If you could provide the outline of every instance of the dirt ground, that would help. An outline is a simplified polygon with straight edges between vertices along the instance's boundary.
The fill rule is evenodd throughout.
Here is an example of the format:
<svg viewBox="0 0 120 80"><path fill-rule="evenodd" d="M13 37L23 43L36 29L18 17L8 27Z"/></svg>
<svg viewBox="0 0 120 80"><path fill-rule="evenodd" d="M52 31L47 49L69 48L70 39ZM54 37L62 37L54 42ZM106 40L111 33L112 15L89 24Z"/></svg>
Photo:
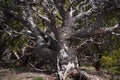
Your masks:
<svg viewBox="0 0 120 80"><path fill-rule="evenodd" d="M33 80L38 77L41 77L45 80L56 80L56 77L52 76L54 75L49 75L41 73L35 72L27 72L21 71L21 72L13 70L7 69L3 69L1 70L0 71L0 80Z"/></svg>
<svg viewBox="0 0 120 80"><path fill-rule="evenodd" d="M57 79L54 74L44 74L39 72L35 72L21 71L17 71L10 69L0 69L0 80L35 80L35 78L40 77L41 77L45 80L57 80ZM85 70L86 73L89 78L91 78L91 80L120 80L120 76L118 75L112 76L112 75L101 72L92 71L88 70Z"/></svg>

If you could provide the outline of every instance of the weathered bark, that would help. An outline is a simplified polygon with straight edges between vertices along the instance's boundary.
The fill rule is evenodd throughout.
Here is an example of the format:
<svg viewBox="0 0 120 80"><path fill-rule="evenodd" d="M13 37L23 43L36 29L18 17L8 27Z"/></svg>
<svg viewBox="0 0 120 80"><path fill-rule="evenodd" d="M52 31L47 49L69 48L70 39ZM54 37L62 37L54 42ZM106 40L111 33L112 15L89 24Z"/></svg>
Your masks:
<svg viewBox="0 0 120 80"><path fill-rule="evenodd" d="M68 15L70 14L66 14L67 17L65 19L63 23L61 28L60 29L58 35L59 33L58 37L59 35L59 43L60 49L59 51L57 64L58 68L58 72L60 79L61 80L66 80L67 76L68 78L70 74L71 75L75 77L75 75L71 74L70 73L74 70L77 72L75 73L79 75L79 72L77 70L79 66L78 62L77 53L73 47L67 39L69 39L73 32L72 26L74 25L74 20Z"/></svg>

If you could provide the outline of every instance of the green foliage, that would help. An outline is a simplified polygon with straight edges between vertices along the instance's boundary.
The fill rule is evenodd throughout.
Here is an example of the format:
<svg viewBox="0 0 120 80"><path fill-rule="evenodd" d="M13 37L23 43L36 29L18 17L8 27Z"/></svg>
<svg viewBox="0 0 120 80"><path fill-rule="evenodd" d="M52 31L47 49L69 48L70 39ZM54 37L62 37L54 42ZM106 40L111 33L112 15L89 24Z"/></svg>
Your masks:
<svg viewBox="0 0 120 80"><path fill-rule="evenodd" d="M111 67L115 65L116 64L116 60L115 60L111 57L107 56L103 56L101 61L102 65L102 66L107 67Z"/></svg>
<svg viewBox="0 0 120 80"><path fill-rule="evenodd" d="M32 80L45 80L41 77L37 77Z"/></svg>
<svg viewBox="0 0 120 80"><path fill-rule="evenodd" d="M25 36L19 36L21 37L17 37L12 41L11 42L9 46L9 49L14 50L20 50L24 45L25 47L25 45L27 41Z"/></svg>
<svg viewBox="0 0 120 80"><path fill-rule="evenodd" d="M101 63L103 67L117 67L119 70L120 66L119 68L120 64L119 60L120 58L120 49L116 49L111 52L105 52L105 53L102 57Z"/></svg>

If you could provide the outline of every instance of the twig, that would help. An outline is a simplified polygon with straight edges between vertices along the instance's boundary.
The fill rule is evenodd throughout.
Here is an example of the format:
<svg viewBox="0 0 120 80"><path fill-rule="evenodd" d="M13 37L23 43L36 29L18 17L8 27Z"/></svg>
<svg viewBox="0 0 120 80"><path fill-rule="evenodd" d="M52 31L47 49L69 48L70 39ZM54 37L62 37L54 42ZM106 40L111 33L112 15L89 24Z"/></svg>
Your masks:
<svg viewBox="0 0 120 80"><path fill-rule="evenodd" d="M29 63L30 66L36 71L38 71L43 72L44 70L39 69L35 67L32 63Z"/></svg>

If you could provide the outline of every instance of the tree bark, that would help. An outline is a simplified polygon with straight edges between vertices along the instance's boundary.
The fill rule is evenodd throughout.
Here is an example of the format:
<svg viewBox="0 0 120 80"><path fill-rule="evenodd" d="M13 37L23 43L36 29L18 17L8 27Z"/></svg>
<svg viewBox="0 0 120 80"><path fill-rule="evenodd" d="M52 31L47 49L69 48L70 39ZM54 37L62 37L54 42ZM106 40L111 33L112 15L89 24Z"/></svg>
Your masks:
<svg viewBox="0 0 120 80"><path fill-rule="evenodd" d="M71 16L65 15L67 16L65 20L64 19L65 23L63 23L61 28L60 29L58 33L59 37L59 44L60 48L58 56L57 64L58 70L58 74L60 78L60 80L66 80L69 75L71 75L75 77L77 75L71 74L72 71L76 71L74 72L80 76L79 74L80 74L78 71L79 66L78 62L77 53L71 44L68 40L71 36L73 32L72 25L73 27L74 22L72 18L69 17Z"/></svg>

